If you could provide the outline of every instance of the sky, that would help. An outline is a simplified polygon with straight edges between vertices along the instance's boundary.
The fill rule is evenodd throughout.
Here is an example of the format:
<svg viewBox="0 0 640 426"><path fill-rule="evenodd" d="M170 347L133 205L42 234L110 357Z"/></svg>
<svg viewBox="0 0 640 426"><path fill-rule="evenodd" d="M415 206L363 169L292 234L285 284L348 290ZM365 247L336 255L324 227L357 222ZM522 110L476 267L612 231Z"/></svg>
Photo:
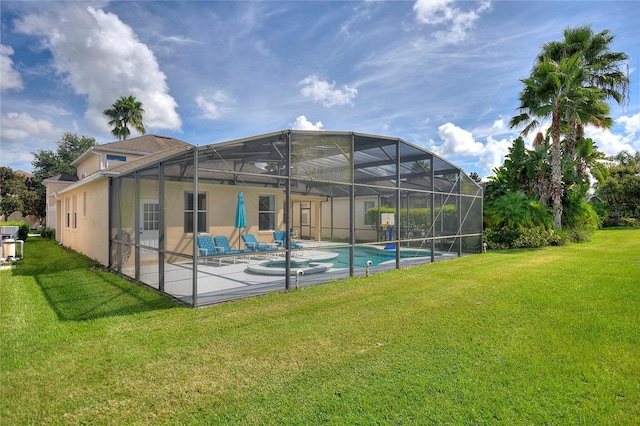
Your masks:
<svg viewBox="0 0 640 426"><path fill-rule="evenodd" d="M513 1L487 0L458 2L443 0L391 1L95 1L0 1L1 120L0 165L32 172L33 151L57 149L57 141L67 132L95 138L99 144L115 141L102 112L122 96L134 95L143 105L147 133L171 136L199 146L288 129L347 131L397 137L434 152L465 170L487 178L502 161L522 128L510 129L507 122L518 113L518 96L543 43L562 39L563 28L589 25L596 33L606 29L616 36L610 48L630 56L626 64L631 81L629 97L622 105L611 104L612 127L608 130L586 128L586 133L606 155L640 151L640 1ZM534 133L525 138L529 145Z"/></svg>

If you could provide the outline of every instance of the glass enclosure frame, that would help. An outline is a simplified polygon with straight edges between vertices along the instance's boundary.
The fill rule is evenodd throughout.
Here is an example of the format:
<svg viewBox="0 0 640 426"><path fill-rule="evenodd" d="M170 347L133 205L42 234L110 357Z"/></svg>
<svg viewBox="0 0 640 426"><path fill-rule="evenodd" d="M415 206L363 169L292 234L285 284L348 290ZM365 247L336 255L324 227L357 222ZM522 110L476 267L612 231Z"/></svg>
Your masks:
<svg viewBox="0 0 640 426"><path fill-rule="evenodd" d="M253 137L192 148L109 178L110 268L152 287L194 307L353 276L482 252L482 188L459 168L435 154L401 139L350 132L284 130ZM215 236L226 240L227 247L204 248L202 239ZM255 235L265 251L254 250L244 241L248 234ZM246 222L238 222L240 198ZM288 237L276 241L276 231L284 231Z"/></svg>

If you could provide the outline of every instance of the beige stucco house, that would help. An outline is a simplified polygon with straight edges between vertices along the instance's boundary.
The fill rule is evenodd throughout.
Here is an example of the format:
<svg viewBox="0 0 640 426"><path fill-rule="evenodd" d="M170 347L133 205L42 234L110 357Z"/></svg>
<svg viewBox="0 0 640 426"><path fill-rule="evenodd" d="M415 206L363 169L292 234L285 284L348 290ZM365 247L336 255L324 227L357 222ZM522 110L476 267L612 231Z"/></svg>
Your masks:
<svg viewBox="0 0 640 426"><path fill-rule="evenodd" d="M194 306L292 288L292 276L302 270L305 283L317 283L367 273L369 265L379 270L433 261L482 251L482 189L458 167L434 154L399 138L345 132L281 131L199 147L174 138L150 135L94 146L73 162L77 176L61 175L47 179L47 223L56 229L56 239L65 246L82 253L118 272ZM272 254L262 253L241 241L248 233L272 248ZM226 249L220 244L203 249L201 239L224 237L236 248ZM296 246L276 243L276 236L284 231L297 240ZM240 211L246 216L241 227L236 219Z"/></svg>
<svg viewBox="0 0 640 426"><path fill-rule="evenodd" d="M71 164L77 169L77 176L65 174L52 177L43 181L47 189L47 225L56 230L56 240L65 246L80 252L104 265L109 265L109 178L136 167L141 167L148 162L192 148L192 144L173 138L150 134L121 141L97 145L87 150Z"/></svg>

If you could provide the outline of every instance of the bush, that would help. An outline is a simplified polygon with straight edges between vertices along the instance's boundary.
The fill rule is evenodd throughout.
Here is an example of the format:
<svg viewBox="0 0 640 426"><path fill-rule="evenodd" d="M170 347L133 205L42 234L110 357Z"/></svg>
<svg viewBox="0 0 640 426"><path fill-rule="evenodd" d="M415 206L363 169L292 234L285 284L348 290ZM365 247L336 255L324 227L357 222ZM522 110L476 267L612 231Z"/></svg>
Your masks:
<svg viewBox="0 0 640 426"><path fill-rule="evenodd" d="M550 245L555 246L563 244L563 240L560 235L553 230L542 227L533 227L522 229L507 229L505 228L497 230L491 229L486 230L484 234L484 239L489 249L533 248L548 246Z"/></svg>
<svg viewBox="0 0 640 426"><path fill-rule="evenodd" d="M1 221L0 226L19 226L18 235L18 239L26 242L30 228L28 224L24 222L10 221L12 222L2 222Z"/></svg>
<svg viewBox="0 0 640 426"><path fill-rule="evenodd" d="M621 217L619 221L620 225L620 226L627 227L632 227L640 225L640 223L637 218L629 217Z"/></svg>
<svg viewBox="0 0 640 426"><path fill-rule="evenodd" d="M54 239L55 237L55 229L46 227L41 229L41 237L45 239Z"/></svg>
<svg viewBox="0 0 640 426"><path fill-rule="evenodd" d="M578 243L587 242L591 240L591 236L593 235L595 229L589 228L564 228L558 233L562 236L563 241L571 243Z"/></svg>

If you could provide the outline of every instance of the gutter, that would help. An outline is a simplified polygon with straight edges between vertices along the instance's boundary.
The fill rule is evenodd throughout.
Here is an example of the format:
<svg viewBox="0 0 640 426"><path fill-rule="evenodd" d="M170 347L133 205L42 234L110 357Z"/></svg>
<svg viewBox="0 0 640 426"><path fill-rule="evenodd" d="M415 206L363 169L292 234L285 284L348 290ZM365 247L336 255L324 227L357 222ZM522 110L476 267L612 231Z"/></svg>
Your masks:
<svg viewBox="0 0 640 426"><path fill-rule="evenodd" d="M120 175L120 172L106 171L99 171L87 177L75 182L51 194L56 198L70 191L97 180L104 177L114 177Z"/></svg>

